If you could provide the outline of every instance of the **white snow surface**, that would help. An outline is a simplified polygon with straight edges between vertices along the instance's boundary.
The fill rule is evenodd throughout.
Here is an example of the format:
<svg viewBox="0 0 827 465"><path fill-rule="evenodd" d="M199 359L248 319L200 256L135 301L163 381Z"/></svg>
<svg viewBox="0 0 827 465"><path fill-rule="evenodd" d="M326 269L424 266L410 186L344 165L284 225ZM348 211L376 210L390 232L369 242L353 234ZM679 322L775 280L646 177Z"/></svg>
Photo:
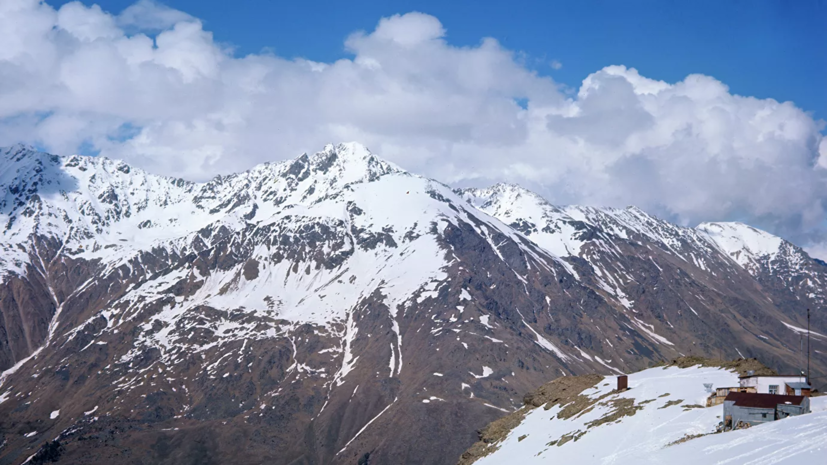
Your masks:
<svg viewBox="0 0 827 465"><path fill-rule="evenodd" d="M25 244L32 232L50 235L65 241L64 252L89 259L100 258L108 261L134 255L137 251L148 250L155 246L171 246L175 250L187 244L182 239L209 225L240 226L256 204L256 223L263 219L271 221L292 214L301 217L314 212L288 211L299 205L309 205L350 185L390 173L406 174L403 170L373 156L362 145L350 143L326 147L324 151L309 157L272 164L262 164L244 173L217 177L207 183L195 183L173 178L153 175L120 162L102 158L78 156L60 157L35 151L19 145L0 150L0 184L6 193L0 199L0 223L6 226L0 237L4 252L13 253L19 244ZM26 194L38 194L41 208L33 215L20 215L16 200L27 201ZM15 254L1 268L22 272L22 263L14 262ZM295 176L301 161L309 175L301 181ZM20 186L31 191L14 194L5 186Z"/></svg>
<svg viewBox="0 0 827 465"><path fill-rule="evenodd" d="M489 322L490 316L491 315L481 315L479 318L481 324L489 329L493 329Z"/></svg>
<svg viewBox="0 0 827 465"><path fill-rule="evenodd" d="M627 239L635 235L640 235L662 245L676 255L702 269L707 266L703 256L718 251L746 269L762 258L775 259L787 243L781 238L742 223L732 222L703 223L695 228L682 227L654 217L635 207L622 209L579 206L555 206L536 194L519 186L501 183L486 189L467 189L462 191L464 197L469 203L519 230L542 248L560 257L579 256L590 262L594 268L599 266L589 254L584 253L583 245L591 241L597 249L612 253L615 248L612 243L612 236ZM801 259L801 253L790 253L788 259L796 262ZM588 235L590 229L596 231L597 235Z"/></svg>
<svg viewBox="0 0 827 465"><path fill-rule="evenodd" d="M528 464L673 464L677 465L718 464L782 464L819 463L827 454L827 398L811 398L813 414L786 419L740 431L712 434L667 447L671 443L688 435L711 433L722 419L723 405L706 408L683 409L683 405L703 405L707 393L702 384L711 383L715 386L732 386L738 383L738 374L721 369L697 367L684 369L670 367L650 369L629 375L630 390L607 397L592 410L565 420L555 418L561 409L559 405L547 410L541 407L530 411L522 422L502 442L499 449L474 463L481 465L513 463ZM632 398L636 405L649 400L641 410L614 423L606 423L589 428L586 423L599 419L612 412L613 408L602 403L616 398ZM609 392L615 387L615 378L607 378L596 386L583 392L593 399ZM579 440L566 442L561 446L547 444L578 431L586 432ZM670 401L682 399L680 404L662 408Z"/></svg>
<svg viewBox="0 0 827 465"><path fill-rule="evenodd" d="M805 335L809 334L813 337L823 338L827 339L827 336L811 330L809 331L805 328L801 328L782 321L785 326L792 331L798 334Z"/></svg>
<svg viewBox="0 0 827 465"><path fill-rule="evenodd" d="M527 235L536 243L550 252L561 257L579 255L580 247L584 243L576 238L576 231L569 223L560 220L569 219L565 212L549 203L538 195L519 186L508 184L498 184L487 189L469 189L464 191L466 199L474 206L508 224L523 221L529 221L536 224L542 222L559 223L554 231L534 231ZM543 224L537 224L540 229Z"/></svg>
<svg viewBox="0 0 827 465"><path fill-rule="evenodd" d="M283 336L284 330L228 316L234 310L295 324L310 323L331 329L337 323L343 365L332 377L338 386L359 360L350 348L357 332L351 314L363 299L379 294L388 308L395 337L388 365L390 377L399 375L404 363L398 317L414 300L419 304L437 295L436 290L447 278L450 252L440 246L440 235L449 225L470 224L504 260L492 237L495 232L513 239L536 264L548 267L551 259L578 278L572 266L560 258L579 254L591 264L599 289L614 298L620 311L634 311L634 304L622 289L632 278L625 271L610 267L594 250L618 255L613 237L648 236L690 263L704 267L704 254L721 252L730 242L742 244L754 255L766 256L780 239L747 227L730 228L715 236L712 223L696 229L678 227L633 208L555 207L530 191L508 184L456 192L443 184L411 174L376 157L357 142L327 146L321 152L278 163L262 164L248 171L199 183L153 175L111 159L79 156L59 157L16 146L0 150L0 275L21 274L48 266L31 240L33 234L51 236L62 244L62 254L102 262L101 274L122 278L141 263L144 252L161 250L160 255L181 256L237 243L252 248L250 259L257 264L257 277L248 279L244 263L208 271L204 276L197 267L173 266L136 285L92 319L102 315L108 323L103 333L118 331L119 325L137 316L146 304L168 298L171 285L196 282L198 291L167 304L144 324L136 348L119 361L128 362L146 346L158 347L166 359L181 351L199 352L228 341ZM202 305L228 312L227 318L201 325L218 337L216 342L186 347L187 331ZM566 361L576 357L563 351L526 323L539 345ZM76 333L57 334L60 306L49 328L47 344L57 337L72 337ZM653 327L638 326L656 343L671 345ZM283 252L303 250L298 258L284 259ZM466 289L462 289L459 303L474 300ZM493 325L485 314L478 321L490 329ZM321 266L317 258L334 261L336 266ZM321 236L323 240L304 241L305 235ZM296 361L291 368L302 372L306 367ZM16 366L0 376L1 383ZM540 246L534 248L521 234ZM373 240L373 247L360 246Z"/></svg>
<svg viewBox="0 0 827 465"><path fill-rule="evenodd" d="M692 243L695 250L710 251L711 247L695 229L681 227L651 216L636 207L629 207L624 209L581 206L555 206L533 192L516 185L500 183L486 189L467 189L462 191L464 198L471 204L517 229L543 248L560 257L583 256L583 245L591 241L599 248L613 252L612 236L627 239L634 235L641 235L663 245L685 260L692 259L683 252L682 240ZM587 240L590 230L596 231L597 235Z"/></svg>
<svg viewBox="0 0 827 465"><path fill-rule="evenodd" d="M616 258L624 256L623 244L649 242L681 260L706 272L716 273L709 264L722 262L727 266L743 268L754 276L762 272L775 273L791 287L806 286L811 291L810 296L823 302L826 298L821 281L805 265L810 260L803 250L778 237L745 224L733 222L703 223L695 228L679 226L652 216L635 207L620 208L553 205L538 195L517 185L500 183L486 189L466 189L458 191L468 203L507 224L548 252L561 258L574 257L582 258L591 266L596 287L609 299L613 300L620 311L634 311L634 301L630 300L625 290L637 284ZM653 264L662 271L661 264L649 257ZM575 271L569 267L570 274L577 276Z"/></svg>
<svg viewBox="0 0 827 465"><path fill-rule="evenodd" d="M696 229L704 233L706 237L722 251L743 267L747 267L752 264L758 259L764 257L771 259L776 258L784 241L780 238L742 223L734 222L718 222L716 223L702 223Z"/></svg>
<svg viewBox="0 0 827 465"><path fill-rule="evenodd" d="M482 369L482 375L477 375L472 372L469 373L475 376L473 377L478 379L485 378L493 374L493 370L489 367L487 366L483 366Z"/></svg>
<svg viewBox="0 0 827 465"><path fill-rule="evenodd" d="M229 311L240 311L297 325L309 322L325 328L340 327L342 366L331 378L339 386L358 361L350 346L357 333L351 314L363 299L379 294L388 308L396 338L389 363L390 376L399 375L404 365L398 316L414 299L420 303L436 295L436 289L447 277L448 253L439 243L441 233L450 225L468 224L490 243L496 254L501 254L490 238L495 232L511 238L530 256L545 265L556 257L538 254L538 249L525 245L510 227L467 204L463 198L443 184L411 174L374 156L358 142L327 146L321 152L278 163L262 164L248 171L199 183L153 175L111 159L79 156L59 157L19 146L0 149L0 245L0 279L9 274L26 274L32 267L41 272L47 265L31 241L33 234L55 238L62 246L62 254L89 260L100 259L103 269L99 274L121 278L142 264L142 255L148 251L164 256L179 256L234 244L253 247L249 262L256 261L257 277L248 279L244 262L228 268L212 268L205 275L196 267L171 266L136 285L92 319L102 315L108 323L102 334L118 331L119 325L137 316L147 303L168 298L170 287L180 283L198 283L195 294L177 298L144 323L135 348L118 362L127 363L148 346L159 348L166 360L181 352L199 352L228 341L282 336L285 330L229 317ZM216 341L199 345L186 342L202 305L228 312L227 318L196 325L217 335ZM60 307L50 325L50 343L59 317ZM73 337L83 324L57 337ZM295 361L291 369L302 371L308 368ZM335 266L324 266L316 259L333 261ZM299 249L298 258L283 258ZM472 300L464 289L460 299Z"/></svg>
<svg viewBox="0 0 827 465"><path fill-rule="evenodd" d="M498 184L486 189L466 189L461 191L464 198L472 205L509 225L550 253L560 257L579 257L586 260L592 268L597 286L616 302L621 310L633 310L634 302L629 299L623 289L628 284L635 284L628 273L614 264L622 252L618 245L619 241L639 241L641 237L653 242L683 260L705 270L708 257L712 255L720 255L720 251L695 229L678 226L654 217L635 207L622 209L579 206L554 206L538 195L519 186L508 184ZM569 272L576 276L574 269Z"/></svg>

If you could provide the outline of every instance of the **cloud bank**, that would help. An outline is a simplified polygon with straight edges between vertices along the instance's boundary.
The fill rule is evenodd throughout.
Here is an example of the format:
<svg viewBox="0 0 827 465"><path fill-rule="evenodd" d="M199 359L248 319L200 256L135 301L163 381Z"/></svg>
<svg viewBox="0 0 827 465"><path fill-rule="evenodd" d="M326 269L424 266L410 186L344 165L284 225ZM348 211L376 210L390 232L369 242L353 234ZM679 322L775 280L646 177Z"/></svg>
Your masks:
<svg viewBox="0 0 827 465"><path fill-rule="evenodd" d="M821 134L824 125L791 103L733 95L726 85L709 76L691 75L676 84L647 79L632 68L611 65L586 77L577 92L567 92L554 81L527 68L518 52L503 48L494 38L484 38L474 47L454 47L445 38L446 30L436 17L414 12L381 19L373 31L355 32L343 41L350 58L328 63L286 58L267 53L238 56L217 42L197 18L148 0L141 0L118 15L76 2L55 9L36 0L0 1L0 146L24 141L63 154L94 150L105 156L124 159L153 172L197 180L320 149L325 143L356 140L405 168L456 185L485 185L499 181L515 182L537 191L554 203L617 206L633 205L681 224L692 225L702 221L741 220L783 236L821 254L826 231L827 140Z"/></svg>

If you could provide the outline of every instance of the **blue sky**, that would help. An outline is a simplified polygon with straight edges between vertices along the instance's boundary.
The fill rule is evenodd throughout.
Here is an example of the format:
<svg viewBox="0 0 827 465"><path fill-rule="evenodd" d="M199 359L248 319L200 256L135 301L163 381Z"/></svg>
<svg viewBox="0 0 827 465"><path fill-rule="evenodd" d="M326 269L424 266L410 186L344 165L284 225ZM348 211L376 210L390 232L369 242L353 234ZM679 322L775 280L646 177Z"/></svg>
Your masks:
<svg viewBox="0 0 827 465"><path fill-rule="evenodd" d="M674 83L693 73L708 74L728 85L732 93L791 102L820 119L827 119L827 1L719 1L701 0L689 2L637 1L576 1L556 2L534 1L369 1L347 2L323 1L259 1L171 0L163 3L201 19L218 41L232 45L240 56L269 48L279 55L328 62L348 56L342 42L352 31L373 29L380 18L414 10L436 16L447 30L447 41L456 46L476 46L484 36L496 38L505 48L526 53L526 65L576 90L587 75L607 65L618 64L636 68L647 77ZM123 0L101 0L94 3L115 14L134 2ZM564 65L557 71L548 66L553 59ZM57 7L67 1L49 2Z"/></svg>

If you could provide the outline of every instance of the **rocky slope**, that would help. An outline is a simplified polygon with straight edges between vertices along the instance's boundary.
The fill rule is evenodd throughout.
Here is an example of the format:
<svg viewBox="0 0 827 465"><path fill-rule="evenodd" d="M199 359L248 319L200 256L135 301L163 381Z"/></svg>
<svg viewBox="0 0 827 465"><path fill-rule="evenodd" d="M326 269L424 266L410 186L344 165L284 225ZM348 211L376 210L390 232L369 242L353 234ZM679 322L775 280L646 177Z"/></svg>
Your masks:
<svg viewBox="0 0 827 465"><path fill-rule="evenodd" d="M634 207L617 209L574 206L558 207L517 186L500 184L488 189L471 189L460 192L475 206L508 224L542 247L569 262L595 290L620 309L652 325L645 327L667 337L692 334L694 338L688 353L711 354L723 359L755 356L777 367L800 367L799 338L807 324L806 308L812 309L811 322L813 330L822 332L813 340L823 344L827 316L821 309L825 303L826 267L789 242L741 223L704 223L695 228L684 228L655 218ZM794 359L790 359L789 352L796 352Z"/></svg>
<svg viewBox="0 0 827 465"><path fill-rule="evenodd" d="M358 144L341 144L312 155L198 183L152 175L117 161L76 156L58 157L18 146L0 150L0 314L0 465L57 456L64 463L301 463L451 463L476 440L476 429L521 405L524 392L560 375L627 371L683 354L725 357L757 356L779 370L794 369L805 308L822 304L826 268L789 243L739 224L707 224L695 229L677 227L638 211L555 206L513 185L459 192L383 161ZM827 335L824 315L814 312L812 329ZM826 352L825 338L813 338L814 349Z"/></svg>

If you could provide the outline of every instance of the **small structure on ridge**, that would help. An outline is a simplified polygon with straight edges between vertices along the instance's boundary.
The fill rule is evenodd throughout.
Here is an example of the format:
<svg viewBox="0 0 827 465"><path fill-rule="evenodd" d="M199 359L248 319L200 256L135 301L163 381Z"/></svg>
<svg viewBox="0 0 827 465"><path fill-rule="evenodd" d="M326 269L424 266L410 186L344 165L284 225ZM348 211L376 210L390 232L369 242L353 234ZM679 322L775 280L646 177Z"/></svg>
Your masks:
<svg viewBox="0 0 827 465"><path fill-rule="evenodd" d="M724 419L723 430L738 429L802 414L810 413L810 402L808 397L771 394L732 392L727 395L724 401Z"/></svg>

